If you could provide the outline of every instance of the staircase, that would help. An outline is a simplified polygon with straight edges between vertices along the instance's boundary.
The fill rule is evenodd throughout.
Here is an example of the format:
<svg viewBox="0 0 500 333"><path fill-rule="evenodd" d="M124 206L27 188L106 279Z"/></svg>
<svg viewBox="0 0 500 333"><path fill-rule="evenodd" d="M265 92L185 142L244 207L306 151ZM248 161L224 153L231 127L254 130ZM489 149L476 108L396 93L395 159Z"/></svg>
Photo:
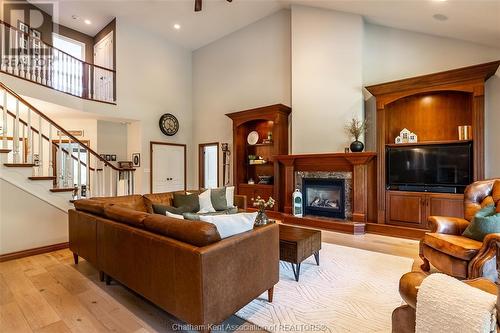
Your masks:
<svg viewBox="0 0 500 333"><path fill-rule="evenodd" d="M63 128L0 81L0 109L2 116L0 134L0 178L20 188L61 209L66 211L72 200L94 196L115 196L121 194L134 194L134 168L118 168L110 163Z"/></svg>

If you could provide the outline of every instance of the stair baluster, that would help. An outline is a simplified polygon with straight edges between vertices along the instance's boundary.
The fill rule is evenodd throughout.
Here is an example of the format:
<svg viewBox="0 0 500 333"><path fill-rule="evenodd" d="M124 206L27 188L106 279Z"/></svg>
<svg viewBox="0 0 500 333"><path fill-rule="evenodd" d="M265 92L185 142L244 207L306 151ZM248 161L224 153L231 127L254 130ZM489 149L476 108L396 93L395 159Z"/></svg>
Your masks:
<svg viewBox="0 0 500 333"><path fill-rule="evenodd" d="M8 138L7 140L8 134L8 127L7 108L7 91L3 89L3 120L2 143L3 149L7 149L8 147Z"/></svg>
<svg viewBox="0 0 500 333"><path fill-rule="evenodd" d="M43 160L44 156L43 151L43 142L44 138L43 137L42 117L40 114L38 117L38 145L39 143L38 152L38 174L39 176L43 176ZM50 149L49 151L49 156L50 154Z"/></svg>
<svg viewBox="0 0 500 333"><path fill-rule="evenodd" d="M49 137L48 135L49 141L48 161L48 176L53 176L54 174L53 155L52 151L54 146L52 128L52 124L49 123ZM56 185L57 183L57 176L56 178Z"/></svg>
<svg viewBox="0 0 500 333"><path fill-rule="evenodd" d="M19 107L19 100L16 100L16 110L13 129L13 163L19 163L20 159L19 158L19 117L19 113L20 112Z"/></svg>
<svg viewBox="0 0 500 333"><path fill-rule="evenodd" d="M81 151L81 147L77 142L77 181L77 185L79 193L80 196L81 194L81 183L82 171L81 158L81 154L80 149Z"/></svg>
<svg viewBox="0 0 500 333"><path fill-rule="evenodd" d="M26 153L27 159L27 163L33 163L33 151L32 147L33 139L33 133L31 123L31 111L28 107L27 112L27 132L28 130L27 137L27 143L25 146L27 150Z"/></svg>
<svg viewBox="0 0 500 333"><path fill-rule="evenodd" d="M63 187L65 186L64 167L63 157L64 158L62 147L62 133L63 132L59 131L59 140L57 152L58 152L58 160L57 158L58 164L59 164L57 169L58 171L58 179L59 179L58 183L58 187Z"/></svg>

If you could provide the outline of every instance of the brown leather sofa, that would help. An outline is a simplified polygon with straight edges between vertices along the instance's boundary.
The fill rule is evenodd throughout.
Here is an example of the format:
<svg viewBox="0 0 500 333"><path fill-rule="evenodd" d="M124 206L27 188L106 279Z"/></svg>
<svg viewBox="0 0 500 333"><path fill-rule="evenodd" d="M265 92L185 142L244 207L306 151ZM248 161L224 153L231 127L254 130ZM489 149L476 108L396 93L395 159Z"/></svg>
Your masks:
<svg viewBox="0 0 500 333"><path fill-rule="evenodd" d="M257 227L250 231L221 240L219 233L213 224L199 221L186 221L150 213L152 203L169 203L173 194L141 195L107 198L98 198L75 201L75 209L69 210L69 246L74 255L76 264L79 256L84 258L100 271L101 279L109 283L113 278L181 320L204 331L210 330L210 325L219 324L267 290L271 302L273 286L279 281L279 227L275 224ZM245 205L244 198L237 198L237 204Z"/></svg>
<svg viewBox="0 0 500 333"><path fill-rule="evenodd" d="M442 272L460 279L472 279L484 276L494 279L496 278L495 266L491 259L495 258L495 244L500 238L500 233L488 234L482 242L461 236L463 232L467 227L474 216L482 207L497 202L500 198L500 180L494 179L475 182L467 187L464 194L465 218L434 216L429 217L430 233L426 233L420 244L420 256L424 262L421 267L425 272L430 270L430 263Z"/></svg>
<svg viewBox="0 0 500 333"><path fill-rule="evenodd" d="M416 317L416 305L418 288L427 275L420 272L412 272L404 275L401 277L399 285L399 291L401 296L406 303L406 304L395 309L392 314L392 333L415 333ZM474 287L495 295L497 294L497 288L496 284L487 279L481 278L479 279L469 280L464 282Z"/></svg>

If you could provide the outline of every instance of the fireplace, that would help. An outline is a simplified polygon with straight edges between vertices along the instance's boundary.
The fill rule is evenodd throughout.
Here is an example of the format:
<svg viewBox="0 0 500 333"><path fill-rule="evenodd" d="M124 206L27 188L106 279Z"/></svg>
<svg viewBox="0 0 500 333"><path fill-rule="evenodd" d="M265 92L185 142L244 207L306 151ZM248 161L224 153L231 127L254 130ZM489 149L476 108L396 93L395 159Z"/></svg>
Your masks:
<svg viewBox="0 0 500 333"><path fill-rule="evenodd" d="M345 208L345 199L346 195L345 190L345 179L321 178L302 178L303 202L303 206L305 215L312 215L329 217L342 219L346 219Z"/></svg>

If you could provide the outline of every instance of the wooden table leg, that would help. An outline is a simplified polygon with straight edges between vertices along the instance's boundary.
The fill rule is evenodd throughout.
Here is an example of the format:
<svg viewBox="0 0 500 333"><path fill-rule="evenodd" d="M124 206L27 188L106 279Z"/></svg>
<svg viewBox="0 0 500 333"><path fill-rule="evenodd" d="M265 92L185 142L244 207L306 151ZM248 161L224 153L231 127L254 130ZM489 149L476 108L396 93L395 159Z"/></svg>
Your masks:
<svg viewBox="0 0 500 333"><path fill-rule="evenodd" d="M274 290L274 286L269 289L268 290L268 302L271 303L273 302L273 296Z"/></svg>
<svg viewBox="0 0 500 333"><path fill-rule="evenodd" d="M73 252L74 264L77 265L79 261L79 259L78 254L74 253Z"/></svg>
<svg viewBox="0 0 500 333"><path fill-rule="evenodd" d="M315 260L318 266L319 266L319 251L315 253L314 254Z"/></svg>
<svg viewBox="0 0 500 333"><path fill-rule="evenodd" d="M105 279L105 273L103 271L99 271L99 279L102 283Z"/></svg>

